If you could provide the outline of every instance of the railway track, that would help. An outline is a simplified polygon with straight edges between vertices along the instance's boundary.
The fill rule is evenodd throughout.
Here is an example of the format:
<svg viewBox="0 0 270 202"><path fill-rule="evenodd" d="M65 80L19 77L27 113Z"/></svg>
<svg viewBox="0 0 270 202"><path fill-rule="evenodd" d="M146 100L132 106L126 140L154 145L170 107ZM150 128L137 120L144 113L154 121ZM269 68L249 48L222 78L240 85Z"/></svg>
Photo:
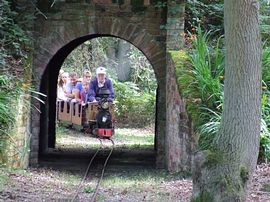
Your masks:
<svg viewBox="0 0 270 202"><path fill-rule="evenodd" d="M98 138L98 139L100 142L100 146L96 151L92 157L89 163L82 179L79 185L78 186L75 194L71 201L74 202L78 196L85 181L85 180L89 173L90 168L92 164L98 153L102 150L104 146L102 142L105 139L102 139ZM96 198L100 184L103 178L106 167L114 149L115 145L113 140L111 139L107 139L111 141L112 145L112 146L108 155L107 156L102 168L101 175L99 179L95 188L95 191L92 196L90 202L94 202Z"/></svg>
<svg viewBox="0 0 270 202"><path fill-rule="evenodd" d="M39 163L39 167L52 168L50 169L65 171L73 173L84 173L85 169L88 165L89 161L89 156L91 157L96 153L97 147L88 149L86 148L74 148L66 150L60 150L51 151L47 153L40 156ZM146 149L124 149L115 147L110 159L108 170L113 171L125 170L145 168L155 168L155 161L156 153L154 150ZM108 147L99 151L95 159L92 164L90 172L96 172L101 169L100 166L104 163L109 152Z"/></svg>

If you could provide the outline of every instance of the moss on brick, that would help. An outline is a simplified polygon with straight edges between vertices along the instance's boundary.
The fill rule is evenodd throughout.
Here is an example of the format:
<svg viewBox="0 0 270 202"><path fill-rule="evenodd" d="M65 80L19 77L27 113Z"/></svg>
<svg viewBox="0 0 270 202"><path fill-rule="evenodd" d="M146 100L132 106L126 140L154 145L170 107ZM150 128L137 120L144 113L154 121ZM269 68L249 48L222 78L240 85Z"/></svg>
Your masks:
<svg viewBox="0 0 270 202"><path fill-rule="evenodd" d="M181 50L179 51L170 51L169 53L175 65L175 69L177 85L178 85L179 89L181 89L181 73L182 75L186 65L189 65L188 58L188 53L185 51Z"/></svg>

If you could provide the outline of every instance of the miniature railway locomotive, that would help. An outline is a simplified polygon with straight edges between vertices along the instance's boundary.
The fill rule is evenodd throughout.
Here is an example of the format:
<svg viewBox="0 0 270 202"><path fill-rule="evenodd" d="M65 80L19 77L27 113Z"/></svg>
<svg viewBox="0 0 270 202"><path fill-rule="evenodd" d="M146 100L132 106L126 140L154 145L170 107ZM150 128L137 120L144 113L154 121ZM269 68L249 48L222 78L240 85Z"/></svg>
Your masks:
<svg viewBox="0 0 270 202"><path fill-rule="evenodd" d="M83 104L74 102L64 101L57 101L57 119L59 122L66 123L73 126L73 127L78 128L82 131L86 132L98 137L109 138L114 134L114 125L115 121L114 110L114 104L110 102L108 98L109 96L109 91L106 89L101 89L99 92L99 98L100 98L98 102L88 102L87 104Z"/></svg>

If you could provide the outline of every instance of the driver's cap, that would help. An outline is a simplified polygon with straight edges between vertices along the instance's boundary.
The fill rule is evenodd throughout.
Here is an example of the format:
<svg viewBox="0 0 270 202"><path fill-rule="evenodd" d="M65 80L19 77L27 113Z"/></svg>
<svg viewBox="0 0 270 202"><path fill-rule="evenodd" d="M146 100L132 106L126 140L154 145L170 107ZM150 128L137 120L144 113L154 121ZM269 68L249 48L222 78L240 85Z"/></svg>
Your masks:
<svg viewBox="0 0 270 202"><path fill-rule="evenodd" d="M99 74L106 74L106 69L103 67L98 67L96 70L96 74L98 75Z"/></svg>

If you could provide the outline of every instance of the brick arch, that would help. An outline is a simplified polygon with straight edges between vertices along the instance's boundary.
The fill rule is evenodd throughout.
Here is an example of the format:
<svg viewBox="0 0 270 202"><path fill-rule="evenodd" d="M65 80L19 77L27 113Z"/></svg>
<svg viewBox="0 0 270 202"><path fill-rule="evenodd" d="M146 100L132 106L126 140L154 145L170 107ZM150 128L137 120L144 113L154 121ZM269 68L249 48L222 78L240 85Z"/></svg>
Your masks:
<svg viewBox="0 0 270 202"><path fill-rule="evenodd" d="M135 24L126 22L122 20L113 18L93 18L87 24L81 23L71 23L56 31L49 30L45 30L48 34L48 38L43 38L37 39L36 51L34 56L33 67L34 74L37 79L36 85L40 90L43 93L47 95L47 101L45 105L39 105L42 113L40 114L33 110L32 122L33 126L32 136L33 134L32 142L36 142L31 147L32 164L37 163L38 157L41 154L46 152L50 147L54 147L55 143L55 107L57 80L58 74L62 64L69 53L79 45L86 41L97 37L106 36L118 37L131 43L143 52L151 64L154 70L159 88L157 100L156 125L157 165L164 165L164 143L166 123L166 48L159 43L157 38L148 33L146 30Z"/></svg>
<svg viewBox="0 0 270 202"><path fill-rule="evenodd" d="M47 30L47 31L50 36L44 40L44 39L39 42L39 50L36 54L36 62L35 66L39 69L37 73L40 79L47 66L47 65L54 56L67 46L74 47L71 51L79 45L85 41L94 38L102 36L110 36L120 38L132 44L140 50L147 58L153 67L157 80L158 81L165 78L166 71L164 65L166 61L166 48L163 43L159 42L157 38L148 33L145 29L141 28L140 26L133 23L129 23L123 20L112 18L100 18L96 19L94 17L88 26L86 26L83 24L71 23L66 26L64 30L53 31L52 33Z"/></svg>

